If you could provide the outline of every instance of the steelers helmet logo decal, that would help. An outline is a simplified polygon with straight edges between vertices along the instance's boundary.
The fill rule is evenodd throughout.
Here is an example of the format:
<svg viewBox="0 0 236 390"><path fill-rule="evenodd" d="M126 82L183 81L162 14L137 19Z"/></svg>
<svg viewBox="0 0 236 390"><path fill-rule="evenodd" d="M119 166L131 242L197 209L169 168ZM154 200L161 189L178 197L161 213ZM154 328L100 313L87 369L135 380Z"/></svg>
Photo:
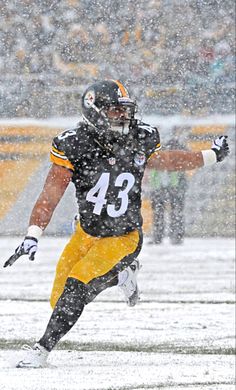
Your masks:
<svg viewBox="0 0 236 390"><path fill-rule="evenodd" d="M94 105L95 99L95 94L94 90L90 90L85 94L84 99L84 105L86 108L90 108L93 103Z"/></svg>

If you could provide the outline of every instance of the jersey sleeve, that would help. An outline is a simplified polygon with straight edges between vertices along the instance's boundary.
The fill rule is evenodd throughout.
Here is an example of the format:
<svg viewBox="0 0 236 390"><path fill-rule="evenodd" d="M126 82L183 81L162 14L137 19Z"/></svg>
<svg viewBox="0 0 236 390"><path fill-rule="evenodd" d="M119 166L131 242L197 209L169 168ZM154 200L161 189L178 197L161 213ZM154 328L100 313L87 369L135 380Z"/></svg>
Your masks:
<svg viewBox="0 0 236 390"><path fill-rule="evenodd" d="M67 156L66 150L66 146L65 142L61 142L60 135L56 137L53 140L50 153L50 161L55 164L61 166L62 166L70 170L74 171L74 167Z"/></svg>

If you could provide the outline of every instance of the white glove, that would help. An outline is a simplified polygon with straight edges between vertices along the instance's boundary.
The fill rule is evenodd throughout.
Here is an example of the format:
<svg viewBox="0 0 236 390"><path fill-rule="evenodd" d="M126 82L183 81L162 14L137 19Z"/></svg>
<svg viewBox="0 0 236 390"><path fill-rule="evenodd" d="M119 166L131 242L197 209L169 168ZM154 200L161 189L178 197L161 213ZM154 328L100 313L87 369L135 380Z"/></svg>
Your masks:
<svg viewBox="0 0 236 390"><path fill-rule="evenodd" d="M227 142L227 136L221 136L219 137L213 141L211 149L216 153L216 157L218 163L219 162L223 161L225 157L229 154L229 146Z"/></svg>
<svg viewBox="0 0 236 390"><path fill-rule="evenodd" d="M16 249L14 254L5 262L4 267L11 266L17 259L23 255L29 255L29 260L33 261L35 257L35 254L38 248L38 240L34 237L26 236L24 240Z"/></svg>

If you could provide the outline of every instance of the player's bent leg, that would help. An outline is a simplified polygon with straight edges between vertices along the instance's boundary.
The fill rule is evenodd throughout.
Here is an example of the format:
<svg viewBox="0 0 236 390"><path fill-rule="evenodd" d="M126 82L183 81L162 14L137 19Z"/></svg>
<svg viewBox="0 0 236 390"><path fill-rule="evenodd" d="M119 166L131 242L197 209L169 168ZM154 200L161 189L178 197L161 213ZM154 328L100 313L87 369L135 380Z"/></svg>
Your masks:
<svg viewBox="0 0 236 390"><path fill-rule="evenodd" d="M91 281L105 275L112 270L121 271L131 264L132 262L137 256L140 251L142 242L142 235L137 231L132 231L132 232L116 237L116 236L97 239L82 260L77 263L72 269L69 275L69 277L75 278L87 284Z"/></svg>
<svg viewBox="0 0 236 390"><path fill-rule="evenodd" d="M132 262L134 257L138 254L141 248L141 240L138 232L132 232L122 237L114 237L118 240L97 239L84 257L76 265L71 271L77 272L76 277L70 275L66 282L64 290L57 302L43 336L24 359L18 367L42 367L42 361L45 363L49 352L53 349L58 342L73 326L81 315L85 305L92 301L99 293L109 287L117 284L118 280L117 275ZM47 352L42 357L43 351ZM37 349L38 344L40 351Z"/></svg>
<svg viewBox="0 0 236 390"><path fill-rule="evenodd" d="M128 235L124 237L120 237L118 243L116 238L108 241L108 242L102 240L102 244L106 243L106 249L108 250L107 259L112 253L113 257L113 261L115 259L117 252L120 256L121 249L119 249L123 247L124 252L122 253L124 257L107 273L103 277L98 277L89 282L89 285L95 287L96 295L104 289L113 285L118 285L118 286L124 295L125 300L128 306L135 306L139 299L140 295L138 287L137 278L138 273L140 269L140 265L137 257L140 251L142 243L142 236L137 234L135 231L135 235ZM135 247L135 245L131 251L131 246L128 251L127 248L123 240L132 240L132 246L136 241L136 249L132 251ZM103 246L98 245L104 256L104 250ZM115 279L112 279L112 275L115 275ZM138 240L134 240L134 238L138 238ZM111 247L109 250L109 243ZM89 251L88 256L91 254ZM105 282L105 288L103 287Z"/></svg>
<svg viewBox="0 0 236 390"><path fill-rule="evenodd" d="M43 337L39 340L39 344L41 345L49 351L51 351L58 342L73 326L81 315L83 310L86 303L86 299L87 289L86 285L78 280L73 278L68 278L63 292L58 301L54 309Z"/></svg>
<svg viewBox="0 0 236 390"><path fill-rule="evenodd" d="M65 288L57 303L53 312L44 336L39 340L39 344L43 346L50 352L57 343L71 328L75 323L81 314L85 305L92 301L98 294L107 288L117 284L118 280L117 276L119 271L121 271L130 265L130 264L138 254L141 248L142 237L139 232L135 231L120 237L113 237L97 239L93 244L84 257L73 268L66 283Z"/></svg>
<svg viewBox="0 0 236 390"><path fill-rule="evenodd" d="M27 350L23 357L17 362L16 367L19 368L38 368L46 366L47 359L50 352L64 335L70 330L77 321L82 313L85 305L89 303L101 292L107 288L117 284L117 271L112 271L105 275L92 281L87 285L74 278L68 278L64 290L57 303L54 309L44 334L40 340L31 348L27 345Z"/></svg>
<svg viewBox="0 0 236 390"><path fill-rule="evenodd" d="M65 285L67 279L72 269L86 254L93 244L97 239L85 233L78 223L76 229L70 240L64 249L57 264L56 273L51 294L50 303L52 308L54 308L59 298L63 292Z"/></svg>
<svg viewBox="0 0 236 390"><path fill-rule="evenodd" d="M16 365L16 367L21 368L26 367L37 368L45 366L49 353L63 336L72 328L80 316L86 303L86 296L88 292L88 288L81 282L72 278L68 278L64 290L55 307L52 314L43 337L31 348L29 347L25 355Z"/></svg>

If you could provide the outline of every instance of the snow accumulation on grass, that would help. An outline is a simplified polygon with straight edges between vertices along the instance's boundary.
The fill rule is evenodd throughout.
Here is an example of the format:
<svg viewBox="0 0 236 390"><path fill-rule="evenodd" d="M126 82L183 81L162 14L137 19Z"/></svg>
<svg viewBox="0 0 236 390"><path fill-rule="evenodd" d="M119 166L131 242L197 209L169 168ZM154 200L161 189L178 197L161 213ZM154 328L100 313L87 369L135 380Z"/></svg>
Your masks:
<svg viewBox="0 0 236 390"><path fill-rule="evenodd" d="M235 336L234 308L234 240L222 238L203 239L187 238L182 246L171 246L167 239L161 246L150 246L146 240L139 258L142 265L138 280L141 292L141 301L136 307L130 308L126 305L118 288L114 287L100 294L93 303L87 306L78 322L50 354L48 367L40 369L16 369L13 364L22 354L21 348L23 344L32 345L43 333L51 312L48 301L53 280L57 259L68 238L42 237L35 262L29 262L26 257L20 259L10 268L2 269L0 276L1 289L0 298L1 331L0 338L0 390L140 390L149 389L182 390L186 389L203 390L233 390L235 381L234 356ZM19 238L0 238L1 258L1 266L19 243Z"/></svg>

